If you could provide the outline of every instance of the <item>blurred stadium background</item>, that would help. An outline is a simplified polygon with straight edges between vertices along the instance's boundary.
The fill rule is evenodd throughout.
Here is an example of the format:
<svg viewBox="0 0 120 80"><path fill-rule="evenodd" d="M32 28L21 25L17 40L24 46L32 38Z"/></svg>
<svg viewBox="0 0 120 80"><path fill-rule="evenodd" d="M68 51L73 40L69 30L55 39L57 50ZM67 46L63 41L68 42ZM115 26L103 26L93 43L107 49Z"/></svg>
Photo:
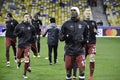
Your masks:
<svg viewBox="0 0 120 80"><path fill-rule="evenodd" d="M49 24L50 23L49 20L50 17L54 17L56 18L56 22L58 25L62 25L64 22L70 18L70 11L69 11L72 6L77 6L80 10L80 15L81 21L84 17L83 18L83 13L86 8L91 8L93 14L93 18L98 24L98 26L103 26L102 29L98 30L99 36L120 36L120 4L120 0L1 0L0 3L0 35L4 34L2 33L1 32L1 28L5 26L5 17L8 12L11 12L13 14L14 18L20 22L22 21L22 15L26 12L30 13L32 17L33 16L36 14L38 14L40 19L41 19L43 24L43 28ZM101 20L104 23L102 24L101 25ZM105 26L105 30L104 28Z"/></svg>
<svg viewBox="0 0 120 80"><path fill-rule="evenodd" d="M120 1L118 0L2 0L0 2L0 20L1 24L4 24L4 19L6 15L7 12L13 12L11 13L15 16L13 17L19 21L23 20L22 19L21 15L25 13L25 12L29 12L32 16L37 13L40 14L40 17L44 25L48 25L49 23L49 17L55 17L57 20L57 24L60 25L66 20L70 17L70 15L69 11L72 6L76 6L80 9L81 15L80 13L80 18L83 19L83 13L85 9L85 8L89 7L92 8L93 16L94 20L98 21L101 20L102 20L104 24L102 25L109 26L107 25L115 26L119 26L120 24ZM88 1L89 1L91 2L89 3ZM105 9L105 13L104 11Z"/></svg>

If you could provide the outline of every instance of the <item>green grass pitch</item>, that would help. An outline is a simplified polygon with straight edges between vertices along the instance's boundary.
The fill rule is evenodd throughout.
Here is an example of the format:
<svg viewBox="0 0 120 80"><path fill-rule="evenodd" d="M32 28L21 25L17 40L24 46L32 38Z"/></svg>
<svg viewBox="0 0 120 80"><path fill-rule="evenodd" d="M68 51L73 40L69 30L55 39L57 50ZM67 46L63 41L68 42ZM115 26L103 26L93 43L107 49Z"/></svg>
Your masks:
<svg viewBox="0 0 120 80"><path fill-rule="evenodd" d="M94 80L120 80L120 38L97 38L97 49L96 60L94 76ZM58 63L54 65L49 65L48 60L44 59L48 54L47 49L46 38L41 38L41 57L39 58L33 58L33 54L31 51L31 65L32 71L31 73L27 73L28 77L26 80L65 80L66 75L64 67L64 63L63 58L64 52L63 47L64 49L64 43L59 42L58 53ZM24 66L23 62L22 65L19 70L17 70L16 65L13 58L13 52L11 47L10 54L10 59L11 65L10 67L6 67L5 50L5 48L4 43L5 45L4 37L0 37L0 80L25 80L22 76L23 72L23 64ZM86 69L85 73L86 77L86 80L88 80L89 72L89 56L87 59L86 65Z"/></svg>

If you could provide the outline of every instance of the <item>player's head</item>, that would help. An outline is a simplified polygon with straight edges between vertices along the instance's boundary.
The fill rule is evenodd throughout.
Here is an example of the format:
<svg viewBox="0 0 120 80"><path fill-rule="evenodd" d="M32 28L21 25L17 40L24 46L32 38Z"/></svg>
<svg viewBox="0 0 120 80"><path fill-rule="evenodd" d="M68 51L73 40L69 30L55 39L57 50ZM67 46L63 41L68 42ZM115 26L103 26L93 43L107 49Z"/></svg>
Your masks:
<svg viewBox="0 0 120 80"><path fill-rule="evenodd" d="M7 21L9 21L13 19L12 13L7 13L6 18Z"/></svg>
<svg viewBox="0 0 120 80"><path fill-rule="evenodd" d="M25 13L23 16L23 21L27 23L30 23L31 19L30 15L28 14L30 13Z"/></svg>
<svg viewBox="0 0 120 80"><path fill-rule="evenodd" d="M80 12L78 7L72 7L71 10L71 17L77 18L79 16Z"/></svg>
<svg viewBox="0 0 120 80"><path fill-rule="evenodd" d="M35 16L34 14L34 18L36 21L39 17L40 16L36 14Z"/></svg>
<svg viewBox="0 0 120 80"><path fill-rule="evenodd" d="M88 9L85 9L84 15L85 19L90 19L91 21L92 17L92 13L90 8L86 8Z"/></svg>
<svg viewBox="0 0 120 80"><path fill-rule="evenodd" d="M50 18L50 22L53 23L55 23L55 21L56 23L55 18Z"/></svg>

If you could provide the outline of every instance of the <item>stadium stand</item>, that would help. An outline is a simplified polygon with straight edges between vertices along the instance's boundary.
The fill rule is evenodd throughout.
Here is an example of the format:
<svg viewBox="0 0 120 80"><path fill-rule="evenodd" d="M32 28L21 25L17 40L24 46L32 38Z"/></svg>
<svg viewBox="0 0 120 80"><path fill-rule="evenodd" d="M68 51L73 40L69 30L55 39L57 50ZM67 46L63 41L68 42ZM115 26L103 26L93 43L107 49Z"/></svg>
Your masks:
<svg viewBox="0 0 120 80"><path fill-rule="evenodd" d="M96 22L97 21L98 24L101 20L103 22L103 26L108 26L109 25L106 17L106 15L105 13L104 15L105 11L103 13L104 8L103 10L103 4L102 0L97 0L97 6L96 7L92 7L93 18Z"/></svg>
<svg viewBox="0 0 120 80"><path fill-rule="evenodd" d="M15 18L19 21L21 21L22 17L20 16L24 13L27 12L31 13L32 16L37 13L40 12L40 17L44 25L48 25L49 23L49 18L51 17L55 17L58 25L60 25L66 20L70 17L69 8L70 10L71 6L76 6L80 8L81 12L81 13L80 17L83 18L83 12L86 7L88 7L87 4L86 0L4 0L3 7L1 9L1 13L3 14L0 18L0 23L1 21L3 25L4 23L4 19L7 12L12 12L13 16L14 14L14 18ZM62 6L60 5L60 1L62 2Z"/></svg>
<svg viewBox="0 0 120 80"><path fill-rule="evenodd" d="M106 10L106 14L108 21L109 22L111 26L120 26L120 0L103 0L104 2L104 4L105 2L107 6Z"/></svg>
<svg viewBox="0 0 120 80"><path fill-rule="evenodd" d="M31 15L32 16L37 13L40 15L40 19L41 19L44 25L48 25L49 23L49 18L51 17L55 17L56 19L57 24L59 25L63 24L63 22L69 18L70 18L70 14L69 11L71 7L71 6L75 6L79 7L80 11L81 11L80 18L83 19L83 13L85 9L86 8L91 6L88 6L87 1L88 0L4 0L4 2L2 8L0 10L0 21L3 25L4 24L4 20L7 12L13 12L11 13L15 16L13 17L19 21L23 20L22 19L21 14L22 16L25 12L29 12ZM107 3L106 13L107 19L110 25L116 26L120 25L120 1L118 0L103 0L104 3Z"/></svg>

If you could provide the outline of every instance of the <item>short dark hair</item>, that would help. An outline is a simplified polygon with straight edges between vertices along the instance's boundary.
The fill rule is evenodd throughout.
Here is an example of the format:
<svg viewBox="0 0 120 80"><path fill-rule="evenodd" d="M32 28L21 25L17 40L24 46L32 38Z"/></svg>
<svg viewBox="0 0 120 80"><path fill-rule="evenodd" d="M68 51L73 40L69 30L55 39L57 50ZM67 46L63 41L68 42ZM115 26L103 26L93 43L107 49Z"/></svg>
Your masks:
<svg viewBox="0 0 120 80"><path fill-rule="evenodd" d="M50 22L53 23L57 22L56 21L55 18L50 18Z"/></svg>
<svg viewBox="0 0 120 80"><path fill-rule="evenodd" d="M13 13L9 13L8 12L7 17L13 17L12 14Z"/></svg>
<svg viewBox="0 0 120 80"><path fill-rule="evenodd" d="M24 13L23 18L25 15L29 15L29 13Z"/></svg>
<svg viewBox="0 0 120 80"><path fill-rule="evenodd" d="M37 14L35 15L34 16L35 19L39 17L39 15Z"/></svg>

